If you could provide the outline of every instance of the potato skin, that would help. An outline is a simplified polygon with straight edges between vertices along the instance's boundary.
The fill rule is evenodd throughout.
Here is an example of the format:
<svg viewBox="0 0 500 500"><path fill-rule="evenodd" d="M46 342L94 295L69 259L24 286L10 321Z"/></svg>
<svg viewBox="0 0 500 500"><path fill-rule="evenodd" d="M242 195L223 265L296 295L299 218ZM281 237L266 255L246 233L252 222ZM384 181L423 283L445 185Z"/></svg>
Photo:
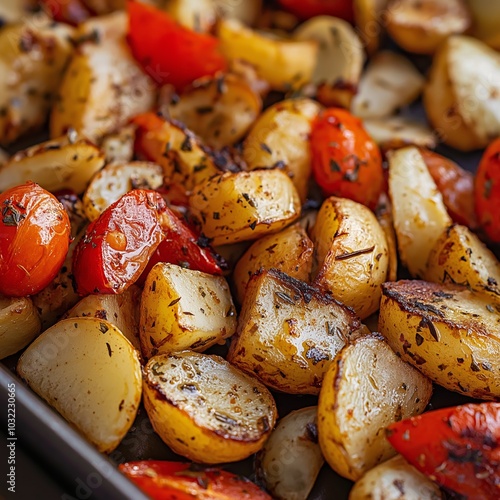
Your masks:
<svg viewBox="0 0 500 500"><path fill-rule="evenodd" d="M344 198L331 197L323 202L317 217L312 233L312 239L315 245L318 271L313 283L322 290L330 292L334 297L353 309L363 320L378 309L381 294L380 285L386 280L389 263L389 249L384 232L374 214L365 206Z"/></svg>
<svg viewBox="0 0 500 500"><path fill-rule="evenodd" d="M500 372L498 368L498 360L500 356L500 335L497 330L500 319L500 302L490 294L481 294L457 285L402 280L394 283L385 283L382 287L383 293L379 315L379 330L397 354L435 382L452 391L479 399L492 400L500 398Z"/></svg>
<svg viewBox="0 0 500 500"><path fill-rule="evenodd" d="M150 359L144 370L144 405L155 430L172 450L196 462L209 463L224 463L244 459L262 448L276 422L277 412L273 397L261 383L237 369L220 357L184 351L167 355L159 355Z"/></svg>

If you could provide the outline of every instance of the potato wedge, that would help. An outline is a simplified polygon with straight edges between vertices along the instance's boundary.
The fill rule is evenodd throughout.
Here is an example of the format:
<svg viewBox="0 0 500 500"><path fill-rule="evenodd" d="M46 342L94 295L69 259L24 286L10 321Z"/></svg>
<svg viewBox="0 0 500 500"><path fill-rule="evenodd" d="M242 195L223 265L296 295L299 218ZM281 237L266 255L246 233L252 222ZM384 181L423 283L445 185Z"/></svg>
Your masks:
<svg viewBox="0 0 500 500"><path fill-rule="evenodd" d="M309 281L313 263L313 244L301 224L297 223L275 234L264 236L252 244L239 260L233 272L233 282L235 286L237 300L240 304L243 302L248 282L260 269L268 269L275 268L294 278L305 282Z"/></svg>
<svg viewBox="0 0 500 500"><path fill-rule="evenodd" d="M471 15L465 0L391 0L387 8L386 27L388 32L395 41L406 51L421 54L432 54L445 39L452 35L459 34L466 32L472 23Z"/></svg>
<svg viewBox="0 0 500 500"><path fill-rule="evenodd" d="M298 89L303 85L311 81L314 70L318 48L317 43L312 41L298 41L291 39L272 37L246 27L235 19L222 19L219 23L217 33L221 43L220 47L222 52L228 60L243 59L254 65L259 75L270 84L273 89L278 90Z"/></svg>
<svg viewBox="0 0 500 500"><path fill-rule="evenodd" d="M500 354L500 337L498 326L500 319L500 302L490 294L483 294L471 291L461 286L449 284L437 284L419 281L401 281L383 284L383 294L379 315L379 331L384 335L395 352L435 382L450 390L480 399L492 400L500 398L500 372L497 367Z"/></svg>
<svg viewBox="0 0 500 500"><path fill-rule="evenodd" d="M92 141L99 141L102 136L117 131L135 115L149 110L154 107L156 96L156 88L152 79L145 74L133 58L125 41L109 39L100 44L88 43L81 45L71 60L60 87L57 102L52 111L50 122L51 137L57 137L63 134L71 127Z"/></svg>
<svg viewBox="0 0 500 500"><path fill-rule="evenodd" d="M5 27L0 32L0 144L8 145L28 132L42 127L53 104L66 67L73 50L71 38L74 32L72 28L62 23L54 23L48 18L35 18L20 24Z"/></svg>
<svg viewBox="0 0 500 500"><path fill-rule="evenodd" d="M248 373L253 374L270 387L291 394L318 394L324 374L340 349L365 330L353 312L328 295L275 269L263 271L253 277L249 282L238 322L237 334L233 338L227 359L232 363Z"/></svg>
<svg viewBox="0 0 500 500"><path fill-rule="evenodd" d="M140 353L139 329L139 310L137 306L140 302L141 298L141 289L133 284L126 291L121 294L97 294L89 295L83 298L77 303L64 315L64 319L78 317L93 317L107 321L115 326L129 341L136 350Z"/></svg>
<svg viewBox="0 0 500 500"><path fill-rule="evenodd" d="M39 314L31 299L28 297L15 298L0 296L0 360L19 351L28 345L41 331L41 323Z"/></svg>
<svg viewBox="0 0 500 500"><path fill-rule="evenodd" d="M420 94L424 87L425 80L423 76L407 58L394 52L385 50L378 53L372 58L360 81L358 91L352 102L351 111L362 119L371 118L384 118L392 115L400 108L413 102Z"/></svg>
<svg viewBox="0 0 500 500"><path fill-rule="evenodd" d="M300 202L298 194L290 178L283 171L276 169L269 170L254 170L249 172L227 173L217 175L198 185L189 199L189 206L192 213L201 223L202 231L207 237L211 238L214 245L228 244L240 241L252 240L264 235L277 232L300 217Z"/></svg>
<svg viewBox="0 0 500 500"><path fill-rule="evenodd" d="M425 280L437 283L452 283L466 286L473 290L491 292L500 298L500 264L495 256L481 241L476 235L465 226L454 224L445 231L438 240L430 253L424 277Z"/></svg>
<svg viewBox="0 0 500 500"><path fill-rule="evenodd" d="M175 452L194 461L213 464L241 460L261 449L274 426L277 416L276 406L272 395L261 383L237 369L220 357L184 351L168 355L163 354L151 358L144 370L144 404L154 429L165 443Z"/></svg>
<svg viewBox="0 0 500 500"><path fill-rule="evenodd" d="M167 0L164 4L163 8L181 25L197 32L201 32L205 33L210 31L216 21L217 11L215 2L212 0Z"/></svg>
<svg viewBox="0 0 500 500"><path fill-rule="evenodd" d="M228 285L225 278L183 268L172 264L158 263L150 271L145 283L140 308L140 335L142 351L146 360L155 355L190 349L201 352L233 335L236 329L236 312Z"/></svg>
<svg viewBox="0 0 500 500"><path fill-rule="evenodd" d="M400 454L372 468L356 482L349 494L349 500L420 500L424 499L431 500L439 500L444 498L438 485L425 476L419 471L408 463Z"/></svg>
<svg viewBox="0 0 500 500"><path fill-rule="evenodd" d="M137 352L117 328L105 320L94 318L71 318L59 322L47 330L35 340L21 356L17 365L17 373L36 393L52 406L78 431L100 451L108 453L115 449L126 434L134 421L141 397L141 368Z"/></svg>
<svg viewBox="0 0 500 500"><path fill-rule="evenodd" d="M384 17L386 13L386 7L389 0L354 0L353 3L355 23L355 29L363 42L368 54L374 54L379 48L381 36L385 29L386 22Z"/></svg>
<svg viewBox="0 0 500 500"><path fill-rule="evenodd" d="M325 90L318 92L318 99L326 105L341 105L348 108L352 99L357 91L365 57L362 43L355 31L349 23L339 18L330 16L316 16L301 24L293 33L295 40L304 41L311 40L317 42L319 48L314 71L311 82L328 88L329 101L324 103L320 96L325 94Z"/></svg>
<svg viewBox="0 0 500 500"><path fill-rule="evenodd" d="M272 495L276 500L306 500L313 487L324 461L318 442L317 427L317 406L312 406L293 411L279 421L278 424L263 448L256 457L256 474L258 479Z"/></svg>
<svg viewBox="0 0 500 500"><path fill-rule="evenodd" d="M320 209L311 235L315 248L315 257L318 263L318 268L313 283L322 290L332 294L335 298L354 310L362 320L378 309L381 295L380 284L386 281L389 262L389 250L384 231L371 210L360 204L345 198L331 197L324 201Z"/></svg>
<svg viewBox="0 0 500 500"><path fill-rule="evenodd" d="M441 46L434 58L427 85L424 91L424 104L428 119L438 135L445 143L462 151L468 151L485 147L500 134L500 55L480 41L469 37L456 35L449 38Z"/></svg>
<svg viewBox="0 0 500 500"><path fill-rule="evenodd" d="M332 363L325 376L318 403L318 428L319 442L325 459L339 475L355 481L374 466L397 454L385 437L385 427L391 423L423 412L430 399L432 392L432 383L414 368L400 359L379 334L371 334L359 338L342 349L338 355L336 362Z"/></svg>
<svg viewBox="0 0 500 500"><path fill-rule="evenodd" d="M368 133L381 149L387 151L392 149L396 149L412 145L432 149L436 147L438 143L438 138L435 132L430 129L427 125L402 116L393 116L384 118L371 118L363 120L363 126Z"/></svg>
<svg viewBox="0 0 500 500"><path fill-rule="evenodd" d="M13 155L10 160L0 167L0 191L31 181L38 183L45 189L53 192L65 189L69 189L79 194L83 192L93 175L104 166L105 160L103 152L96 146L87 140L77 137L74 133L69 133L65 136L30 147Z"/></svg>
<svg viewBox="0 0 500 500"><path fill-rule="evenodd" d="M436 186L418 149L414 147L408 147L388 153L389 165L389 191L393 207L394 224L398 242L400 259L414 277L420 277L424 275L430 253L443 232L452 222L443 202L442 196Z"/></svg>
<svg viewBox="0 0 500 500"><path fill-rule="evenodd" d="M174 100L168 108L171 118L182 122L208 145L216 149L221 149L226 146L231 146L244 137L251 126L260 114L262 106L262 99L243 78L235 75L228 74L223 77L199 79L191 88L184 91L178 99Z"/></svg>
<svg viewBox="0 0 500 500"><path fill-rule="evenodd" d="M243 157L249 170L260 168L269 168L279 166L290 176L303 202L306 198L308 191L311 172L311 164L309 138L313 121L322 108L318 103L310 99L301 98L281 101L267 109L257 120L250 131L243 145Z"/></svg>
<svg viewBox="0 0 500 500"><path fill-rule="evenodd" d="M123 164L111 164L107 165L94 176L88 185L83 197L85 213L90 222L97 219L103 211L129 191L133 189L158 189L164 184L163 171L162 167L150 162L130 162Z"/></svg>
<svg viewBox="0 0 500 500"><path fill-rule="evenodd" d="M101 148L105 155L106 160L106 164L119 163L127 163L132 161L134 156L135 127L131 125L122 128L116 132L103 137L101 144Z"/></svg>

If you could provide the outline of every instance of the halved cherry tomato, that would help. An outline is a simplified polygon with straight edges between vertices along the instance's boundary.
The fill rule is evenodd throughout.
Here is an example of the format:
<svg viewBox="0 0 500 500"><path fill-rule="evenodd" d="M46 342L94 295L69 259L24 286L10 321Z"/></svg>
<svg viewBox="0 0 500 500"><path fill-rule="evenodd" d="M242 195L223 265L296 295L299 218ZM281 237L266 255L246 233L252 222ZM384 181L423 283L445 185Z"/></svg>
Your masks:
<svg viewBox="0 0 500 500"><path fill-rule="evenodd" d="M450 215L454 221L460 224L465 225L472 229L477 228L477 221L474 208L474 178L473 174L463 169L453 161L432 151L422 148L420 151L430 173L443 197L443 201Z"/></svg>
<svg viewBox="0 0 500 500"><path fill-rule="evenodd" d="M170 83L180 90L192 83L196 78L212 75L227 68L226 60L218 50L219 42L217 38L209 35L198 33L181 26L167 13L145 4L128 0L129 28L127 39L135 59L140 63L146 73L150 75L157 84L163 84Z"/></svg>
<svg viewBox="0 0 500 500"><path fill-rule="evenodd" d="M314 177L326 197L332 195L349 198L374 209L385 185L381 154L379 148L364 129L360 120L342 108L329 108L320 113L313 123L310 139L310 144L312 156L312 168Z"/></svg>
<svg viewBox="0 0 500 500"><path fill-rule="evenodd" d="M196 498L202 500L271 500L271 497L253 483L246 479L221 469L212 468L200 469L190 464L186 463L151 460L125 463L118 468L153 500L192 500Z"/></svg>
<svg viewBox="0 0 500 500"><path fill-rule="evenodd" d="M474 190L475 204L476 213L478 218L479 225L483 228L487 235L493 242L500 243L500 137L490 144L482 156L476 175Z"/></svg>
<svg viewBox="0 0 500 500"><path fill-rule="evenodd" d="M73 258L73 273L77 292L81 295L96 293L121 293L138 279L145 268L151 256L165 236L162 227L162 217L168 209L165 201L158 192L147 190L134 190L127 193L103 212L100 216L88 226L86 233L77 246Z"/></svg>
<svg viewBox="0 0 500 500"><path fill-rule="evenodd" d="M348 21L352 22L354 17L353 4L353 0L279 0L279 3L286 9L301 19L308 19L315 16L326 15L339 17Z"/></svg>
<svg viewBox="0 0 500 500"><path fill-rule="evenodd" d="M62 204L50 193L34 183L30 182L7 190L0 194L0 292L8 296L23 296L37 293L47 286L55 277L64 262L69 246L71 229L69 218Z"/></svg>
<svg viewBox="0 0 500 500"><path fill-rule="evenodd" d="M471 499L482 500L500 498L500 403L489 402L478 404L472 404L433 411L390 425L387 431L388 439L395 449L420 471L431 477L439 484Z"/></svg>
<svg viewBox="0 0 500 500"><path fill-rule="evenodd" d="M93 14L87 6L80 0L41 0L41 4L52 18L57 21L66 23L75 26L91 17Z"/></svg>

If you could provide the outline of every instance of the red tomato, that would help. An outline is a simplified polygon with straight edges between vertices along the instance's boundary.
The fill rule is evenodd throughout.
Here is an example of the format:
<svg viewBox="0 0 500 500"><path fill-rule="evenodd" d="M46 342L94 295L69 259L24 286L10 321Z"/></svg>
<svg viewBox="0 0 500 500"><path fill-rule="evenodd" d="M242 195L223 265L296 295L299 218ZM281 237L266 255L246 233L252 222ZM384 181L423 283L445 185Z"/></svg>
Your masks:
<svg viewBox="0 0 500 500"><path fill-rule="evenodd" d="M444 204L447 208L450 215L455 222L467 226L472 229L477 228L477 222L474 209L474 176L469 172L463 169L451 160L429 150L421 148L421 153L430 173L443 197Z"/></svg>
<svg viewBox="0 0 500 500"><path fill-rule="evenodd" d="M55 278L65 259L69 246L71 229L69 218L62 204L50 193L34 183L30 182L10 189L0 194L0 293L10 296L22 296L34 294L42 290Z"/></svg>
<svg viewBox="0 0 500 500"><path fill-rule="evenodd" d="M194 468L189 464L185 463L151 460L125 463L120 465L119 469L153 500L192 500L196 498L203 500L271 500L270 496L248 480L221 469L209 468L201 470Z"/></svg>
<svg viewBox="0 0 500 500"><path fill-rule="evenodd" d="M313 124L310 139L313 174L324 195L329 196L333 195L348 198L368 206L373 209L384 189L385 183L380 150L364 129L360 120L342 108L329 108L319 114Z"/></svg>
<svg viewBox="0 0 500 500"><path fill-rule="evenodd" d="M493 242L500 243L500 137L491 143L485 151L480 162L476 175L474 190L475 206L479 224L485 231L487 235Z"/></svg>
<svg viewBox="0 0 500 500"><path fill-rule="evenodd" d="M41 4L52 18L57 21L66 23L75 26L91 17L92 13L81 0L41 0Z"/></svg>
<svg viewBox="0 0 500 500"><path fill-rule="evenodd" d="M471 499L482 500L500 498L500 403L490 403L472 404L433 411L390 425L387 431L388 439L394 448L419 470L432 478L439 484Z"/></svg>
<svg viewBox="0 0 500 500"><path fill-rule="evenodd" d="M226 61L218 50L219 40L212 36L195 32L179 25L168 14L153 7L139 2L129 1L128 6L129 21L128 42L134 56L144 69L158 85L169 83L174 85L176 89L180 90L192 83L195 79L205 76L211 76L218 72L226 69Z"/></svg>
<svg viewBox="0 0 500 500"><path fill-rule="evenodd" d="M324 15L339 17L348 21L352 22L354 18L353 4L353 0L279 0L279 3L285 8L301 19L308 19L315 16Z"/></svg>
<svg viewBox="0 0 500 500"><path fill-rule="evenodd" d="M121 293L138 279L148 263L149 259L165 236L161 223L163 214L169 209L161 195L154 191L144 190L133 190L124 195L101 214L99 218L92 222L88 227L85 235L76 247L73 259L73 272L77 292L82 295L97 293Z"/></svg>

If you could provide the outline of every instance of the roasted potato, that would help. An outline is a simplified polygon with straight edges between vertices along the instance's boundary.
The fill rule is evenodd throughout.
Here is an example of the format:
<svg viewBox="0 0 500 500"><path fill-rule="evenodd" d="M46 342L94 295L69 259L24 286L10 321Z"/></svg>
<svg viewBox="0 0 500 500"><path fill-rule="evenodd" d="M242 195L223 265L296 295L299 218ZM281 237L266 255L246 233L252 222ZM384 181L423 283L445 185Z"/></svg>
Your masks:
<svg viewBox="0 0 500 500"><path fill-rule="evenodd" d="M243 302L247 285L252 276L262 269L268 269L275 268L294 278L305 282L309 282L313 261L313 244L301 224L297 223L275 234L264 236L252 244L239 260L234 269L233 276L237 299L240 304Z"/></svg>
<svg viewBox="0 0 500 500"><path fill-rule="evenodd" d="M361 319L367 317L378 309L381 293L380 284L386 281L389 262L389 249L384 232L374 214L365 206L345 198L331 197L324 201L320 209L311 235L315 248L315 257L318 263L318 268L313 283L322 290L329 293L346 305L352 308Z"/></svg>
<svg viewBox="0 0 500 500"><path fill-rule="evenodd" d="M37 310L32 301L29 297L6 297L0 295L0 360L19 351L28 345L41 331L41 324L40 317Z"/></svg>
<svg viewBox="0 0 500 500"><path fill-rule="evenodd" d="M12 0L4 0L0 2L0 19L2 26L6 24L21 23L30 14L37 10L39 1L35 0L17 0L13 2Z"/></svg>
<svg viewBox="0 0 500 500"><path fill-rule="evenodd" d="M387 6L386 27L389 34L401 47L407 51L420 54L433 54L440 44L449 36L466 32L471 25L472 21L470 13L464 0L391 0Z"/></svg>
<svg viewBox="0 0 500 500"><path fill-rule="evenodd" d="M100 15L91 17L78 25L76 35L76 39L79 44L90 42L97 44L101 44L111 41L117 41L125 37L128 27L128 17L126 11L120 10Z"/></svg>
<svg viewBox="0 0 500 500"><path fill-rule="evenodd" d="M233 173L229 172L214 176L197 186L189 199L189 207L194 217L201 223L202 231L207 237L211 238L214 245L228 244L240 241L252 240L264 235L277 232L286 226L297 220L300 215L300 200L297 192L291 180L285 173L277 169Z"/></svg>
<svg viewBox="0 0 500 500"><path fill-rule="evenodd" d="M322 107L315 101L306 98L282 100L267 109L256 121L244 142L243 149L243 156L248 169L280 167L290 176L302 200L307 196L311 171L311 162L309 140L312 122Z"/></svg>
<svg viewBox="0 0 500 500"><path fill-rule="evenodd" d="M17 365L17 373L36 393L52 406L77 430L100 451L109 453L116 448L131 426L135 418L141 397L141 368L137 352L130 343L115 326L104 320L96 318L70 318L59 322L47 330L32 343L21 356Z"/></svg>
<svg viewBox="0 0 500 500"><path fill-rule="evenodd" d="M175 452L194 461L213 464L241 460L261 449L274 426L277 416L276 406L272 395L261 383L237 369L220 357L184 351L178 353L158 355L150 359L144 370L144 404L154 429L165 443Z"/></svg>
<svg viewBox="0 0 500 500"><path fill-rule="evenodd" d="M480 399L494 400L500 398L500 372L497 368L500 354L500 337L498 326L500 319L500 301L490 294L482 294L458 285L446 284L437 284L419 281L400 281L383 285L383 294L379 315L379 331L386 337L389 344L402 359L410 363L435 382L450 390Z"/></svg>
<svg viewBox="0 0 500 500"><path fill-rule="evenodd" d="M324 374L341 348L348 342L365 331L355 314L330 296L277 270L271 269L255 275L249 282L238 322L237 334L233 338L227 359L232 363L248 373L253 374L270 387L290 394L318 394Z"/></svg>
<svg viewBox="0 0 500 500"><path fill-rule="evenodd" d="M229 1L225 0L212 0L216 7L218 13L221 17L237 19L242 23L249 26L253 26L261 14L262 0Z"/></svg>
<svg viewBox="0 0 500 500"><path fill-rule="evenodd" d="M168 109L171 118L182 122L191 130L203 139L206 144L217 149L221 149L226 146L231 146L243 138L260 113L262 106L261 98L243 78L232 74L197 80L193 86L183 92L178 99L173 100Z"/></svg>
<svg viewBox="0 0 500 500"><path fill-rule="evenodd" d="M372 468L358 480L349 493L349 500L441 500L443 496L437 484L432 481L407 462L400 454Z"/></svg>
<svg viewBox="0 0 500 500"><path fill-rule="evenodd" d="M53 104L66 67L73 51L71 40L73 28L61 23L55 23L47 18L27 20L23 23L4 27L0 32L0 145L8 145L28 132L42 127Z"/></svg>
<svg viewBox="0 0 500 500"><path fill-rule="evenodd" d="M163 7L179 24L197 32L209 32L215 23L217 14L216 3L212 0L166 0Z"/></svg>
<svg viewBox="0 0 500 500"><path fill-rule="evenodd" d="M396 454L396 452L385 438L385 429L390 423L422 413L429 402L432 392L432 384L428 379L411 366L400 359L379 334L371 334L359 338L342 349L326 373L320 393L318 407L318 430L319 442L325 459L336 472L349 479L356 480L373 467Z"/></svg>
<svg viewBox="0 0 500 500"><path fill-rule="evenodd" d="M126 163L131 162L134 156L135 126L128 125L114 133L104 136L101 142L101 148L105 155L106 160L106 164Z"/></svg>
<svg viewBox="0 0 500 500"><path fill-rule="evenodd" d="M376 208L376 217L385 235L388 248L388 254L389 260L386 281L396 281L398 268L398 258L396 234L394 228L394 221L392 211L392 207L388 198L384 194Z"/></svg>
<svg viewBox="0 0 500 500"><path fill-rule="evenodd" d="M440 47L434 58L425 90L423 100L428 119L443 142L462 151L468 151L485 147L500 134L500 55L480 41L469 37L456 35L449 38Z"/></svg>
<svg viewBox="0 0 500 500"><path fill-rule="evenodd" d="M15 154L5 164L0 167L0 192L12 187L31 181L35 182L44 188L52 192L65 189L69 189L79 194L83 192L92 176L103 167L105 160L103 152L96 146L87 140L80 138L72 132L68 132L65 136L30 147Z"/></svg>
<svg viewBox="0 0 500 500"><path fill-rule="evenodd" d="M490 292L500 297L500 264L494 255L479 239L476 235L465 226L455 224L446 229L438 240L430 253L424 277L425 280L437 283L451 283L463 285L473 290Z"/></svg>
<svg viewBox="0 0 500 500"><path fill-rule="evenodd" d="M312 406L293 411L281 419L262 450L258 454L256 460L256 474L258 479L272 495L275 500L306 500L313 487L324 461L318 442L317 427L317 406Z"/></svg>
<svg viewBox="0 0 500 500"><path fill-rule="evenodd" d="M498 30L500 23L500 3L495 2L491 2L491 0L467 0L467 3L472 15L473 21L473 35L497 50L500 49L500 38Z"/></svg>
<svg viewBox="0 0 500 500"><path fill-rule="evenodd" d="M422 277L425 273L428 258L433 248L443 232L452 222L443 202L442 196L432 178L419 150L414 147L408 147L388 153L389 165L389 191L393 207L394 224L398 242L400 259L414 277Z"/></svg>
<svg viewBox="0 0 500 500"><path fill-rule="evenodd" d="M363 42L366 49L369 54L373 54L378 50L382 33L383 34L386 22L384 18L386 11L388 0L353 0L354 16L355 20L356 30Z"/></svg>
<svg viewBox="0 0 500 500"><path fill-rule="evenodd" d="M164 183L163 171L162 167L150 162L130 162L123 164L111 164L107 165L94 176L88 185L83 197L84 208L87 218L92 221L98 218L103 211L125 194L132 189L159 189Z"/></svg>
<svg viewBox="0 0 500 500"><path fill-rule="evenodd" d="M307 40L303 41L269 36L246 27L235 19L222 19L219 23L217 33L221 43L220 47L222 52L229 61L236 59L243 59L254 65L259 75L270 84L273 89L278 90L298 89L303 85L311 81L315 66L318 47L316 42Z"/></svg>
<svg viewBox="0 0 500 500"><path fill-rule="evenodd" d="M408 59L401 55L390 51L381 51L372 58L360 81L358 91L352 102L351 111L362 119L373 118L382 118L390 116L402 107L411 103L419 96L424 87L425 79Z"/></svg>
<svg viewBox="0 0 500 500"><path fill-rule="evenodd" d="M229 288L225 278L183 268L172 264L158 263L150 271L145 283L140 308L140 335L142 351L146 359L159 353L163 354L186 349L190 349L201 352L233 335L236 329L236 313Z"/></svg>

